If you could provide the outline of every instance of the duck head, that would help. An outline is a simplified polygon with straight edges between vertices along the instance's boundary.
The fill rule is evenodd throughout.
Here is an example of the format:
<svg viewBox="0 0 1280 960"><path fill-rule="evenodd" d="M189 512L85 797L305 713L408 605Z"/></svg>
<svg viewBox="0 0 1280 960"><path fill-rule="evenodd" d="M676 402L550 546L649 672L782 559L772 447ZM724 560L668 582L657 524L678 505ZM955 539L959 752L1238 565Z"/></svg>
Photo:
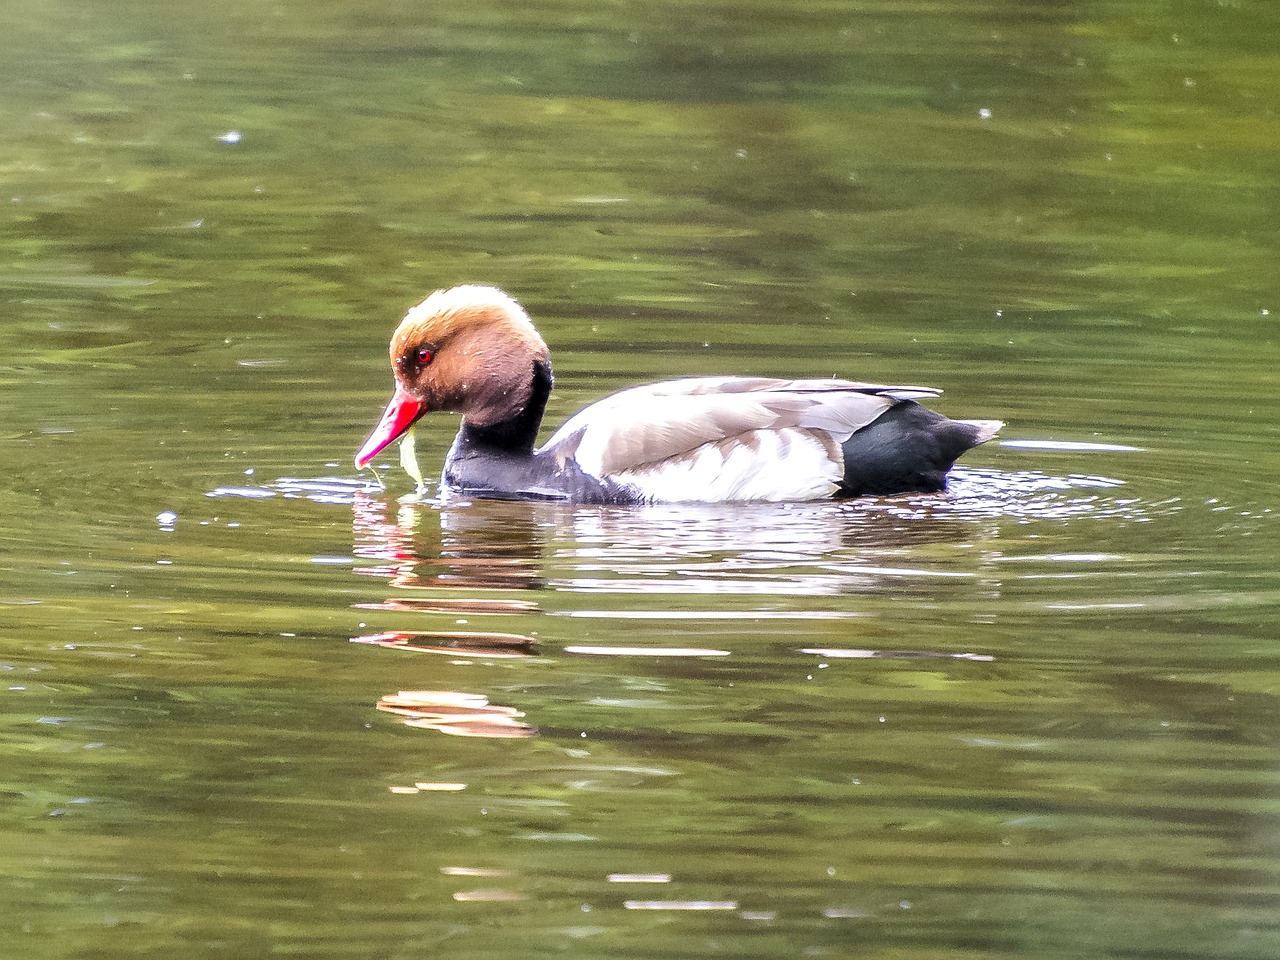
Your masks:
<svg viewBox="0 0 1280 960"><path fill-rule="evenodd" d="M436 291L407 313L390 340L390 355L396 389L379 422L354 459L357 468L363 468L389 444L403 435L424 414L436 411L461 413L464 427L494 428L522 415L530 403L539 364L549 373L549 351L520 304L499 289L485 286L467 285Z"/></svg>

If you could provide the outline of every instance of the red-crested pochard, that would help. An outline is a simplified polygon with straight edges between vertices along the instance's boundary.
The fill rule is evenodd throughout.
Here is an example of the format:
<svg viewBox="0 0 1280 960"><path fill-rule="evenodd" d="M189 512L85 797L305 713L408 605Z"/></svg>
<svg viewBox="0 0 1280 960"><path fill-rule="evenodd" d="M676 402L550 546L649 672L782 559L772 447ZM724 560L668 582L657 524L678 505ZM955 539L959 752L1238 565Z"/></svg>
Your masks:
<svg viewBox="0 0 1280 960"><path fill-rule="evenodd" d="M947 472L961 453L993 437L1003 424L993 420L951 420L914 402L941 393L929 387L879 385L832 379L788 380L747 377L698 377L626 388L574 414L540 449L533 448L553 381L547 346L518 302L494 287L468 285L437 291L407 313L389 343L396 389L380 421L354 460L360 469L429 411L461 413L461 428L444 463L440 490L476 497L621 504L659 502L789 501L944 490Z"/></svg>

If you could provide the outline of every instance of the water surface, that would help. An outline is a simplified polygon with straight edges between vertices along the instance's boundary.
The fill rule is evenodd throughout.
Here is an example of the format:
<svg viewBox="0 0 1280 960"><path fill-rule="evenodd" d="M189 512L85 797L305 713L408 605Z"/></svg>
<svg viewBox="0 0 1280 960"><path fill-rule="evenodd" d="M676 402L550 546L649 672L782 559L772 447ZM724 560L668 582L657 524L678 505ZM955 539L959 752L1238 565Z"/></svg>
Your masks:
<svg viewBox="0 0 1280 960"><path fill-rule="evenodd" d="M469 4L456 10L408 4L75 5L49 1L1 10L0 367L5 475L0 487L1 932L20 957L528 957L533 956L1258 957L1280 952L1275 542L1277 445L1275 12L1270 4L980 3ZM1008 420L1004 440L968 455L948 495L806 505L621 509L403 499L413 485L384 455L375 481L349 465L390 390L384 342L403 310L435 287L466 281L500 284L525 303L551 345L558 379L547 426L618 386L683 373L831 376L943 386L942 412ZM435 470L457 425L445 416L419 426L421 459Z"/></svg>

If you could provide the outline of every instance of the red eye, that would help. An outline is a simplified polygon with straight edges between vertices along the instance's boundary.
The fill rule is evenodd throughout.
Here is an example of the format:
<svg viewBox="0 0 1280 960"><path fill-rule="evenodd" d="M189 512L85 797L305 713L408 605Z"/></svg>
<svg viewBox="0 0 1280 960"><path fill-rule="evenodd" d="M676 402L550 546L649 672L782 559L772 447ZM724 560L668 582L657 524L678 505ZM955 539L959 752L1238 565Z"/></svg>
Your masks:
<svg viewBox="0 0 1280 960"><path fill-rule="evenodd" d="M424 365L429 364L433 357L433 353L431 349L425 348L419 348L417 351L416 356L419 363Z"/></svg>

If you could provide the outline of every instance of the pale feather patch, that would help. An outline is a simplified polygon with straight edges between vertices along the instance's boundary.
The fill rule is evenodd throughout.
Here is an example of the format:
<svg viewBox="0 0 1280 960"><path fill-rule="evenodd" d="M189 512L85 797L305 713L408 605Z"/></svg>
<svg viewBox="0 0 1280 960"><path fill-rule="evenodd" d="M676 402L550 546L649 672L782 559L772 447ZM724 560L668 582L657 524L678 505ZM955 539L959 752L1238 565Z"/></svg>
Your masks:
<svg viewBox="0 0 1280 960"><path fill-rule="evenodd" d="M639 408L610 409L605 417L595 417L597 404L588 409L593 416L586 423L574 456L577 462L589 473L603 477L636 466L660 462L743 433L771 427L777 419L772 412L749 397L735 395L731 404L717 403L718 397L648 397Z"/></svg>
<svg viewBox="0 0 1280 960"><path fill-rule="evenodd" d="M541 343L541 338L522 306L504 291L492 286L467 284L435 291L407 312L401 323L402 329L422 324L448 322L449 317L478 313L491 317L497 317L527 334L531 333Z"/></svg>
<svg viewBox="0 0 1280 960"><path fill-rule="evenodd" d="M997 435L998 431L1006 424L1002 421L996 420L987 420L967 419L959 421L973 426L978 429L978 433L974 440L975 444L985 443Z"/></svg>
<svg viewBox="0 0 1280 960"><path fill-rule="evenodd" d="M628 389L602 399L572 417L549 440L542 450L565 459L573 458L587 474L603 477L640 469L752 431L797 429L825 431L838 443L875 420L896 401L892 392L907 391L923 392L929 388L891 387L832 380L787 381L758 378L688 378Z"/></svg>
<svg viewBox="0 0 1280 960"><path fill-rule="evenodd" d="M813 430L786 428L778 430L759 430L701 446L682 455L611 475L610 479L633 486L645 499L654 502L741 501L782 501L822 499L833 495L844 470L839 446L829 435Z"/></svg>

